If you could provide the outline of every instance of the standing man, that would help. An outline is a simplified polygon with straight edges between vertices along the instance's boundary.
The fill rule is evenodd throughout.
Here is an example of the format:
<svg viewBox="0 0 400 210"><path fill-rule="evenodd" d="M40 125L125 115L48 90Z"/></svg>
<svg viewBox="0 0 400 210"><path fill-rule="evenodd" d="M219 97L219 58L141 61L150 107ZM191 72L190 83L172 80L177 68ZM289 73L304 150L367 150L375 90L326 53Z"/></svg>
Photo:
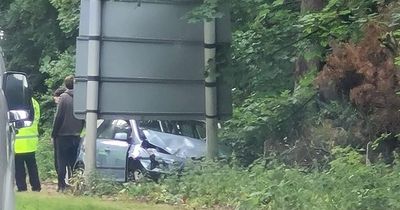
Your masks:
<svg viewBox="0 0 400 210"><path fill-rule="evenodd" d="M23 191L27 191L25 163L28 170L29 179L32 190L38 192L41 190L41 186L36 162L35 153L37 149L39 137L38 136L38 127L40 116L40 107L38 102L32 97L32 101L34 110L34 119L31 126L19 129L16 138L14 146L15 152L15 175L17 188L19 192Z"/></svg>
<svg viewBox="0 0 400 210"><path fill-rule="evenodd" d="M67 89L63 87L59 87L59 88L55 90L53 94L53 98L54 102L56 105L57 106L60 100L60 98L61 94L65 92L66 90ZM55 139L52 138L52 140L54 151L54 161L55 169L57 173L58 176L58 161L57 157L56 146Z"/></svg>
<svg viewBox="0 0 400 210"><path fill-rule="evenodd" d="M65 92L60 95L60 99L58 104L53 126L52 137L55 140L58 163L58 191L64 192L67 186L65 181L66 171L66 167L72 168L76 160L77 152L80 140L80 134L82 130L84 125L84 121L76 119L73 114L73 88L74 78L72 75L65 78L64 84L67 89Z"/></svg>

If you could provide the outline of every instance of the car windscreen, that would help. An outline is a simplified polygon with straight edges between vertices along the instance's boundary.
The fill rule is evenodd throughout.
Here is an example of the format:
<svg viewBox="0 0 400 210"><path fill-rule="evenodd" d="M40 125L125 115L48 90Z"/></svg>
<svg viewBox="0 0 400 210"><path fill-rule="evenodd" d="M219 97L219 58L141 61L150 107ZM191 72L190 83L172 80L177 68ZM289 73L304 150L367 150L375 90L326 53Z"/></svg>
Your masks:
<svg viewBox="0 0 400 210"><path fill-rule="evenodd" d="M205 137L205 125L203 122L195 121L177 121L155 120L148 120L146 121L139 121L139 127L140 129L144 129L173 134L176 135L180 135L189 137L193 138L202 139Z"/></svg>

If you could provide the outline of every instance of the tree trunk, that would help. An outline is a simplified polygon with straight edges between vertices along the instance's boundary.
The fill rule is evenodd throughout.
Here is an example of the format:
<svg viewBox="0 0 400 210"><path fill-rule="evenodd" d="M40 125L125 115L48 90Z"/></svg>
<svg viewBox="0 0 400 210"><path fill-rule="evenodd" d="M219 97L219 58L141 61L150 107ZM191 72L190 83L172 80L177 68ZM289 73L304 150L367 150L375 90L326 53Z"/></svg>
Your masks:
<svg viewBox="0 0 400 210"><path fill-rule="evenodd" d="M317 58L306 60L303 55L299 55L298 59L296 62L296 67L294 75L295 77L295 81L298 81L301 76L306 72L313 69L317 69L319 68L320 60ZM301 3L301 13L306 14L304 13L311 12L316 12L322 10L324 6L324 0L302 0ZM313 50L317 46L310 45L307 50Z"/></svg>

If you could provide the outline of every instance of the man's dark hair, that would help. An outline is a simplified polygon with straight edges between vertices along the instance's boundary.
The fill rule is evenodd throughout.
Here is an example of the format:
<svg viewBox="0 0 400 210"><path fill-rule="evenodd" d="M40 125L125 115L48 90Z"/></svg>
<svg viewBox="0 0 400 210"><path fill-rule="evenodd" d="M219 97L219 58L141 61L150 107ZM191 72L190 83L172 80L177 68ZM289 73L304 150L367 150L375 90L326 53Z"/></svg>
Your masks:
<svg viewBox="0 0 400 210"><path fill-rule="evenodd" d="M64 79L64 84L66 88L72 90L74 85L74 76L72 75L68 76Z"/></svg>
<svg viewBox="0 0 400 210"><path fill-rule="evenodd" d="M67 90L66 89L65 87L60 87L56 89L53 94L54 97L58 97Z"/></svg>

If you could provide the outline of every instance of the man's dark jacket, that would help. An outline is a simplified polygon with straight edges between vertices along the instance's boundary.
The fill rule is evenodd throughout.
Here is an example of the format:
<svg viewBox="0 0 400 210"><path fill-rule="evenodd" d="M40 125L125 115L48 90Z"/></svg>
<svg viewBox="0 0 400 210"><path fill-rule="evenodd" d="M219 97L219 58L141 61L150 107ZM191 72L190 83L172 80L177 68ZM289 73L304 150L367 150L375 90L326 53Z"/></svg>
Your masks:
<svg viewBox="0 0 400 210"><path fill-rule="evenodd" d="M60 100L57 109L53 125L52 138L56 138L58 136L80 136L82 130L84 125L84 121L76 119L73 114L73 90L67 90L62 94L60 96Z"/></svg>

